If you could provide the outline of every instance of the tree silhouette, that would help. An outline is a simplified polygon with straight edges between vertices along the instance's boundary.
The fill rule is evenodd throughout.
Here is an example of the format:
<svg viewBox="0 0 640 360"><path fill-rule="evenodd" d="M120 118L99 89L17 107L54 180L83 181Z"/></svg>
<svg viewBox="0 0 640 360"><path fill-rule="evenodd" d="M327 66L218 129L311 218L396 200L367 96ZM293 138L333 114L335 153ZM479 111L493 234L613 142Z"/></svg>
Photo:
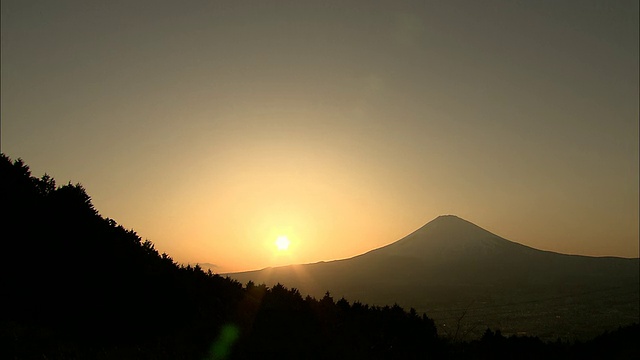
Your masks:
<svg viewBox="0 0 640 360"><path fill-rule="evenodd" d="M279 283L270 287L249 282L245 286L234 280L203 270L200 266L178 265L168 254L159 254L151 241L141 239L133 230L124 228L112 219L101 217L83 186L71 183L58 187L51 176L33 177L28 166L21 159L12 162L4 153L0 158L0 201L4 211L0 219L1 249L0 298L4 301L0 311L0 359L66 358L233 359L275 358L282 359L419 359L431 357L482 358L495 357L521 357L523 352L548 359L589 354L639 356L634 340L640 334L637 325L604 335L590 343L571 346L562 343L545 344L535 338L506 338L499 333L488 330L480 341L452 345L438 339L434 322L424 314L419 314L412 308L407 312L398 304L381 307L340 299L336 302L329 292L319 300Z"/></svg>

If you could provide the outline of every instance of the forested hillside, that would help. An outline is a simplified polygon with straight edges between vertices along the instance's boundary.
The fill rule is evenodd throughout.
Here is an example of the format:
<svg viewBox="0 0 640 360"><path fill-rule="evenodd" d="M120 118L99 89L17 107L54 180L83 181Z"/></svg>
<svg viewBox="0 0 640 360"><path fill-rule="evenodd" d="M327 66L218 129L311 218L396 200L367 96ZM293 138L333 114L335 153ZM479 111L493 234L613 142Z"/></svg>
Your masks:
<svg viewBox="0 0 640 360"><path fill-rule="evenodd" d="M429 318L414 311L407 312L397 306L377 307L335 299L328 294L319 300L280 285L271 288L250 283L246 286L195 267L177 265L168 254L159 254L150 241L143 241L136 233L100 216L83 187L71 184L58 187L53 179L46 175L39 178L31 176L29 168L20 160L13 162L3 155L0 161L2 207L2 295L3 300L1 328L3 358L168 358L172 359L221 358L253 358L266 355L281 358L329 358L338 357L361 358L408 357L435 352L436 334L434 324Z"/></svg>
<svg viewBox="0 0 640 360"><path fill-rule="evenodd" d="M488 330L482 340L464 344L452 344L438 338L433 321L425 315L394 305L375 307L345 299L333 299L329 293L319 300L279 284L270 288L249 282L245 285L195 267L178 265L168 254L159 254L150 241L144 241L134 232L99 214L82 185L68 184L59 187L47 174L39 178L31 175L29 167L19 160L12 161L4 155L0 158L1 241L2 265L0 294L2 301L0 324L0 359L252 359L259 358L322 359L346 358L350 359L477 358L545 357L550 358L581 357L598 352L622 358L639 356L633 339L638 335L638 326L628 327L585 344L543 343L535 338L507 338Z"/></svg>

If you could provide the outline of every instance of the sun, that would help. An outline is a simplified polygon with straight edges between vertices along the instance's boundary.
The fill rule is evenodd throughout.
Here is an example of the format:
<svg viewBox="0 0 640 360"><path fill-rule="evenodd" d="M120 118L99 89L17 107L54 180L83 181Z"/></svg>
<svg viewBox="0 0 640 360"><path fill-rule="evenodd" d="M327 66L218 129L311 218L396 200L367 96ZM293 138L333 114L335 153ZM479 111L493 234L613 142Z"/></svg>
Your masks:
<svg viewBox="0 0 640 360"><path fill-rule="evenodd" d="M275 244L278 249L278 250L283 251L287 250L290 244L290 242L287 236L281 235L282 236L278 236L275 242Z"/></svg>

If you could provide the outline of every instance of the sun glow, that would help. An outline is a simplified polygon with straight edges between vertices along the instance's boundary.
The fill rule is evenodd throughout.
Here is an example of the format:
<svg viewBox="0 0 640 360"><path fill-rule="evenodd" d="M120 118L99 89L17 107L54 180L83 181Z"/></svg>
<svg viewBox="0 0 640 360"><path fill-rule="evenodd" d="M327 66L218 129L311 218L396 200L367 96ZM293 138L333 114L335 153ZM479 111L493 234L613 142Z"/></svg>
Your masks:
<svg viewBox="0 0 640 360"><path fill-rule="evenodd" d="M287 236L281 235L282 236L278 236L275 242L275 244L278 249L278 250L283 251L287 250L289 248L290 242Z"/></svg>

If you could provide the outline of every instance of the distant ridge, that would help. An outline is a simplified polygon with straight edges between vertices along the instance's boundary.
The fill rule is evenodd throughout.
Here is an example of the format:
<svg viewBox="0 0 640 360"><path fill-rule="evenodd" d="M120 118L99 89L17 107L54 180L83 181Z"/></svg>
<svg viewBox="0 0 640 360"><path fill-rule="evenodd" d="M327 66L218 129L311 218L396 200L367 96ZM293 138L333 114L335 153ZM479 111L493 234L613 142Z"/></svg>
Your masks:
<svg viewBox="0 0 640 360"><path fill-rule="evenodd" d="M569 255L540 250L505 239L455 215L441 215L398 241L351 258L310 264L268 268L262 270L228 274L241 282L252 281L269 285L279 283L298 288L301 292L320 296L329 289L334 295L376 304L397 303L427 312L434 308L466 308L471 303L511 303L536 298L553 298L567 296L575 302L574 294L590 293L603 294L611 288L624 294L605 294L618 297L613 302L601 297L594 303L581 304L581 312L551 330L538 326L530 317L523 319L497 319L501 325L507 323L516 331L541 335L546 333L559 336L558 331L563 331L564 336L589 336L625 323L638 322L640 290L640 259ZM585 311L599 313L602 319L581 319ZM482 328L497 324L487 323ZM607 302L606 308L600 307Z"/></svg>

